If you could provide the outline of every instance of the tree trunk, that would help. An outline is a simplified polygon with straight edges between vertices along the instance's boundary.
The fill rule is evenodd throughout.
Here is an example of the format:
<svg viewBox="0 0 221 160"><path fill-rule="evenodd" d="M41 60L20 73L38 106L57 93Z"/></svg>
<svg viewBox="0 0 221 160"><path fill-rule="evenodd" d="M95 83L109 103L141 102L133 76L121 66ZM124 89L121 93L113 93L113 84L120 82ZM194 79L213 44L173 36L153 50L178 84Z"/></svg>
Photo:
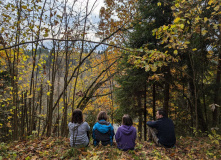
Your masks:
<svg viewBox="0 0 221 160"><path fill-rule="evenodd" d="M144 89L145 87L144 92L144 125L143 123L144 129L144 139L146 142L147 138L147 109L146 102L147 104L146 100L147 102L146 98L147 98L146 92L147 86L146 85L146 81L145 79L145 84L143 85L145 85Z"/></svg>
<svg viewBox="0 0 221 160"><path fill-rule="evenodd" d="M153 96L152 94L153 98L153 119L156 120L156 86L154 82L153 84Z"/></svg>
<svg viewBox="0 0 221 160"><path fill-rule="evenodd" d="M62 136L66 136L67 120L67 87L65 87L64 93L63 95L63 99L64 105L63 114L61 126L61 134ZM67 47L69 46L66 46L66 60L65 58L66 62L65 73L64 81L64 85L67 86L68 85L67 81L68 73L68 51ZM68 45L67 42L66 45Z"/></svg>
<svg viewBox="0 0 221 160"><path fill-rule="evenodd" d="M43 87L43 83L42 85L43 82L41 82L40 90L39 97L39 115L41 115L42 103ZM40 133L40 131L41 121L39 117L38 126L38 137Z"/></svg>
<svg viewBox="0 0 221 160"><path fill-rule="evenodd" d="M164 102L163 107L165 111L167 116L168 116L169 102L169 95L170 83L169 85L170 79L170 67L168 66L166 67L165 68L165 74L164 72L165 77L165 81L164 94Z"/></svg>
<svg viewBox="0 0 221 160"><path fill-rule="evenodd" d="M49 106L48 122L47 135L48 137L51 136L52 123L53 117L53 106L54 92L55 76L56 75L55 66L56 58L55 47L55 43L53 40L53 50L52 48L53 52L52 50L53 55L52 53L53 58L51 59L53 59L52 62L52 71L51 75L52 74L50 90Z"/></svg>
<svg viewBox="0 0 221 160"><path fill-rule="evenodd" d="M216 104L221 105L219 104L220 100L220 83L221 67L221 48L219 48L219 56L217 70L216 80L216 84L214 88L214 105ZM217 127L219 122L219 109L216 105L215 108L213 112L213 127ZM220 26L220 30L221 32L221 28ZM221 22L221 17L220 20Z"/></svg>
<svg viewBox="0 0 221 160"><path fill-rule="evenodd" d="M203 133L207 131L208 129L208 127L206 126L208 126L205 120L205 118L203 114L203 108L201 104L199 98L198 101L198 105L197 103L198 109L197 107L198 111L197 110L198 114L198 118L199 122L198 120L199 126L199 128Z"/></svg>
<svg viewBox="0 0 221 160"><path fill-rule="evenodd" d="M24 135L25 127L25 115L24 102L24 93L25 95L24 91L22 94L22 98L21 103L22 101L21 114L21 137L25 136Z"/></svg>
<svg viewBox="0 0 221 160"><path fill-rule="evenodd" d="M85 33L84 35L86 28L87 19L88 13L88 6L89 0L87 0L86 10L84 22L83 35L83 42L82 40L81 44L82 42L81 49L79 60L79 66L77 70L77 74L75 80L73 95L72 109L72 113L75 107L75 96L77 84L78 79L79 75L81 60L82 62L82 57L84 50L84 45Z"/></svg>
<svg viewBox="0 0 221 160"><path fill-rule="evenodd" d="M142 128L143 124L142 126L143 119L142 114L143 108L142 110L141 96L139 92L138 94L137 100L138 102L138 111L139 121L138 130L138 134L139 140L142 140Z"/></svg>

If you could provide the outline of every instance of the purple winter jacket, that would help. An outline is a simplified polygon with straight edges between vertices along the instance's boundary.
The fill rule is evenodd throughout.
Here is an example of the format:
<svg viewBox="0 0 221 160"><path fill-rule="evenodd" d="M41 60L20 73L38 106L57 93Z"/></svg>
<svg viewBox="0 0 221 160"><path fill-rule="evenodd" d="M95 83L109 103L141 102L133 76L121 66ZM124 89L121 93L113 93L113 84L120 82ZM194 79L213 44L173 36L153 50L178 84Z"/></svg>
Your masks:
<svg viewBox="0 0 221 160"><path fill-rule="evenodd" d="M118 148L126 151L127 150L134 149L135 145L136 136L137 132L136 134L136 128L135 128L132 126L123 125L119 127L116 133L115 137L117 144L117 146Z"/></svg>

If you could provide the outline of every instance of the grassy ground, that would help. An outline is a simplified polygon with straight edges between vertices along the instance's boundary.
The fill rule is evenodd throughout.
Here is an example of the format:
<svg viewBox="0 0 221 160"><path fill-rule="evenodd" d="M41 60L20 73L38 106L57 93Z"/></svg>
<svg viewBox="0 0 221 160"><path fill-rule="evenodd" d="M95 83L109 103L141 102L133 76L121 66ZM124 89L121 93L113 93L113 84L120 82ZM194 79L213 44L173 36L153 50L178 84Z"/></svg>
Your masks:
<svg viewBox="0 0 221 160"><path fill-rule="evenodd" d="M143 160L148 159L152 160L159 159L185 160L196 159L221 159L221 141L214 136L212 137L202 137L198 138L186 137L185 138L181 137L177 138L177 143L175 147L170 149L166 149L161 147L157 147L154 143L150 142L137 142L135 149L136 150L123 152L117 149L116 144L113 146L102 146L94 147L91 143L87 148L79 149L74 149L69 147L69 138L56 138L52 137L48 138L39 138L31 139L23 141L19 141L7 144L2 142L0 145L0 160L17 159L33 160L40 159L46 160L47 159L54 159L52 160L61 159L84 159L88 160L90 159L94 160L98 159L105 160L119 160L117 159L126 160L130 159L139 160Z"/></svg>

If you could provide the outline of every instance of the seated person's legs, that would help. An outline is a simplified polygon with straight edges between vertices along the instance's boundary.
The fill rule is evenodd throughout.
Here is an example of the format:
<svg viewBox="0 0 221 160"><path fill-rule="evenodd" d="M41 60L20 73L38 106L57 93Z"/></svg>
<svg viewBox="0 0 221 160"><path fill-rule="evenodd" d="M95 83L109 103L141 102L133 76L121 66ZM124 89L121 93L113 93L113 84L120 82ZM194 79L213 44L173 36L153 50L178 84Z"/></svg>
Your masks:
<svg viewBox="0 0 221 160"><path fill-rule="evenodd" d="M94 140L93 143L94 146L97 146L98 145L100 141L98 141Z"/></svg>
<svg viewBox="0 0 221 160"><path fill-rule="evenodd" d="M105 146L109 144L111 145L111 142L109 141L105 142L101 142L102 145Z"/></svg>
<svg viewBox="0 0 221 160"><path fill-rule="evenodd" d="M159 140L156 134L157 134L157 130L154 128L147 126L148 134L149 141L150 140L154 141L154 144L155 142L158 146L159 145L161 144L157 141Z"/></svg>

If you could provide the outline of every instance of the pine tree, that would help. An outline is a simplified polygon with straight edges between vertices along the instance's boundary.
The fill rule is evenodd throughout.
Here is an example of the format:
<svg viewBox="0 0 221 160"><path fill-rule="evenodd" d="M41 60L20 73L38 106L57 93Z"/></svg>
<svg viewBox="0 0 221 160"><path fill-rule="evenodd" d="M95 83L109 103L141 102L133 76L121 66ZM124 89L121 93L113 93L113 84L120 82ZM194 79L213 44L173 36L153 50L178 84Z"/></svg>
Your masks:
<svg viewBox="0 0 221 160"><path fill-rule="evenodd" d="M142 133L142 123L144 120L144 137L146 140L146 87L151 87L150 84L152 83L147 83L148 77L154 74L152 71L146 72L145 69L138 68L134 68L134 66L128 63L128 58L129 54L124 54L124 59L121 63L121 68L124 68L123 74L118 77L117 81L121 87L117 91L116 95L118 100L120 104L121 110L127 113L131 113L135 111L142 114L137 114L139 122L138 132ZM148 45L148 48L151 49L163 50L164 46L159 44L160 40L153 36L153 30L161 26L171 23L172 17L172 13L169 5L162 1L150 0L152 1L139 0L137 10L139 14L137 18L135 18L139 20L134 21L133 26L134 26L133 31L129 33L129 41L126 45L132 48L140 48ZM170 68L168 65L163 71L165 75L165 80L162 82L164 86L164 107L168 112L169 92L169 84L168 82L170 78ZM140 53L141 57L144 53ZM142 112L145 116L143 118Z"/></svg>

